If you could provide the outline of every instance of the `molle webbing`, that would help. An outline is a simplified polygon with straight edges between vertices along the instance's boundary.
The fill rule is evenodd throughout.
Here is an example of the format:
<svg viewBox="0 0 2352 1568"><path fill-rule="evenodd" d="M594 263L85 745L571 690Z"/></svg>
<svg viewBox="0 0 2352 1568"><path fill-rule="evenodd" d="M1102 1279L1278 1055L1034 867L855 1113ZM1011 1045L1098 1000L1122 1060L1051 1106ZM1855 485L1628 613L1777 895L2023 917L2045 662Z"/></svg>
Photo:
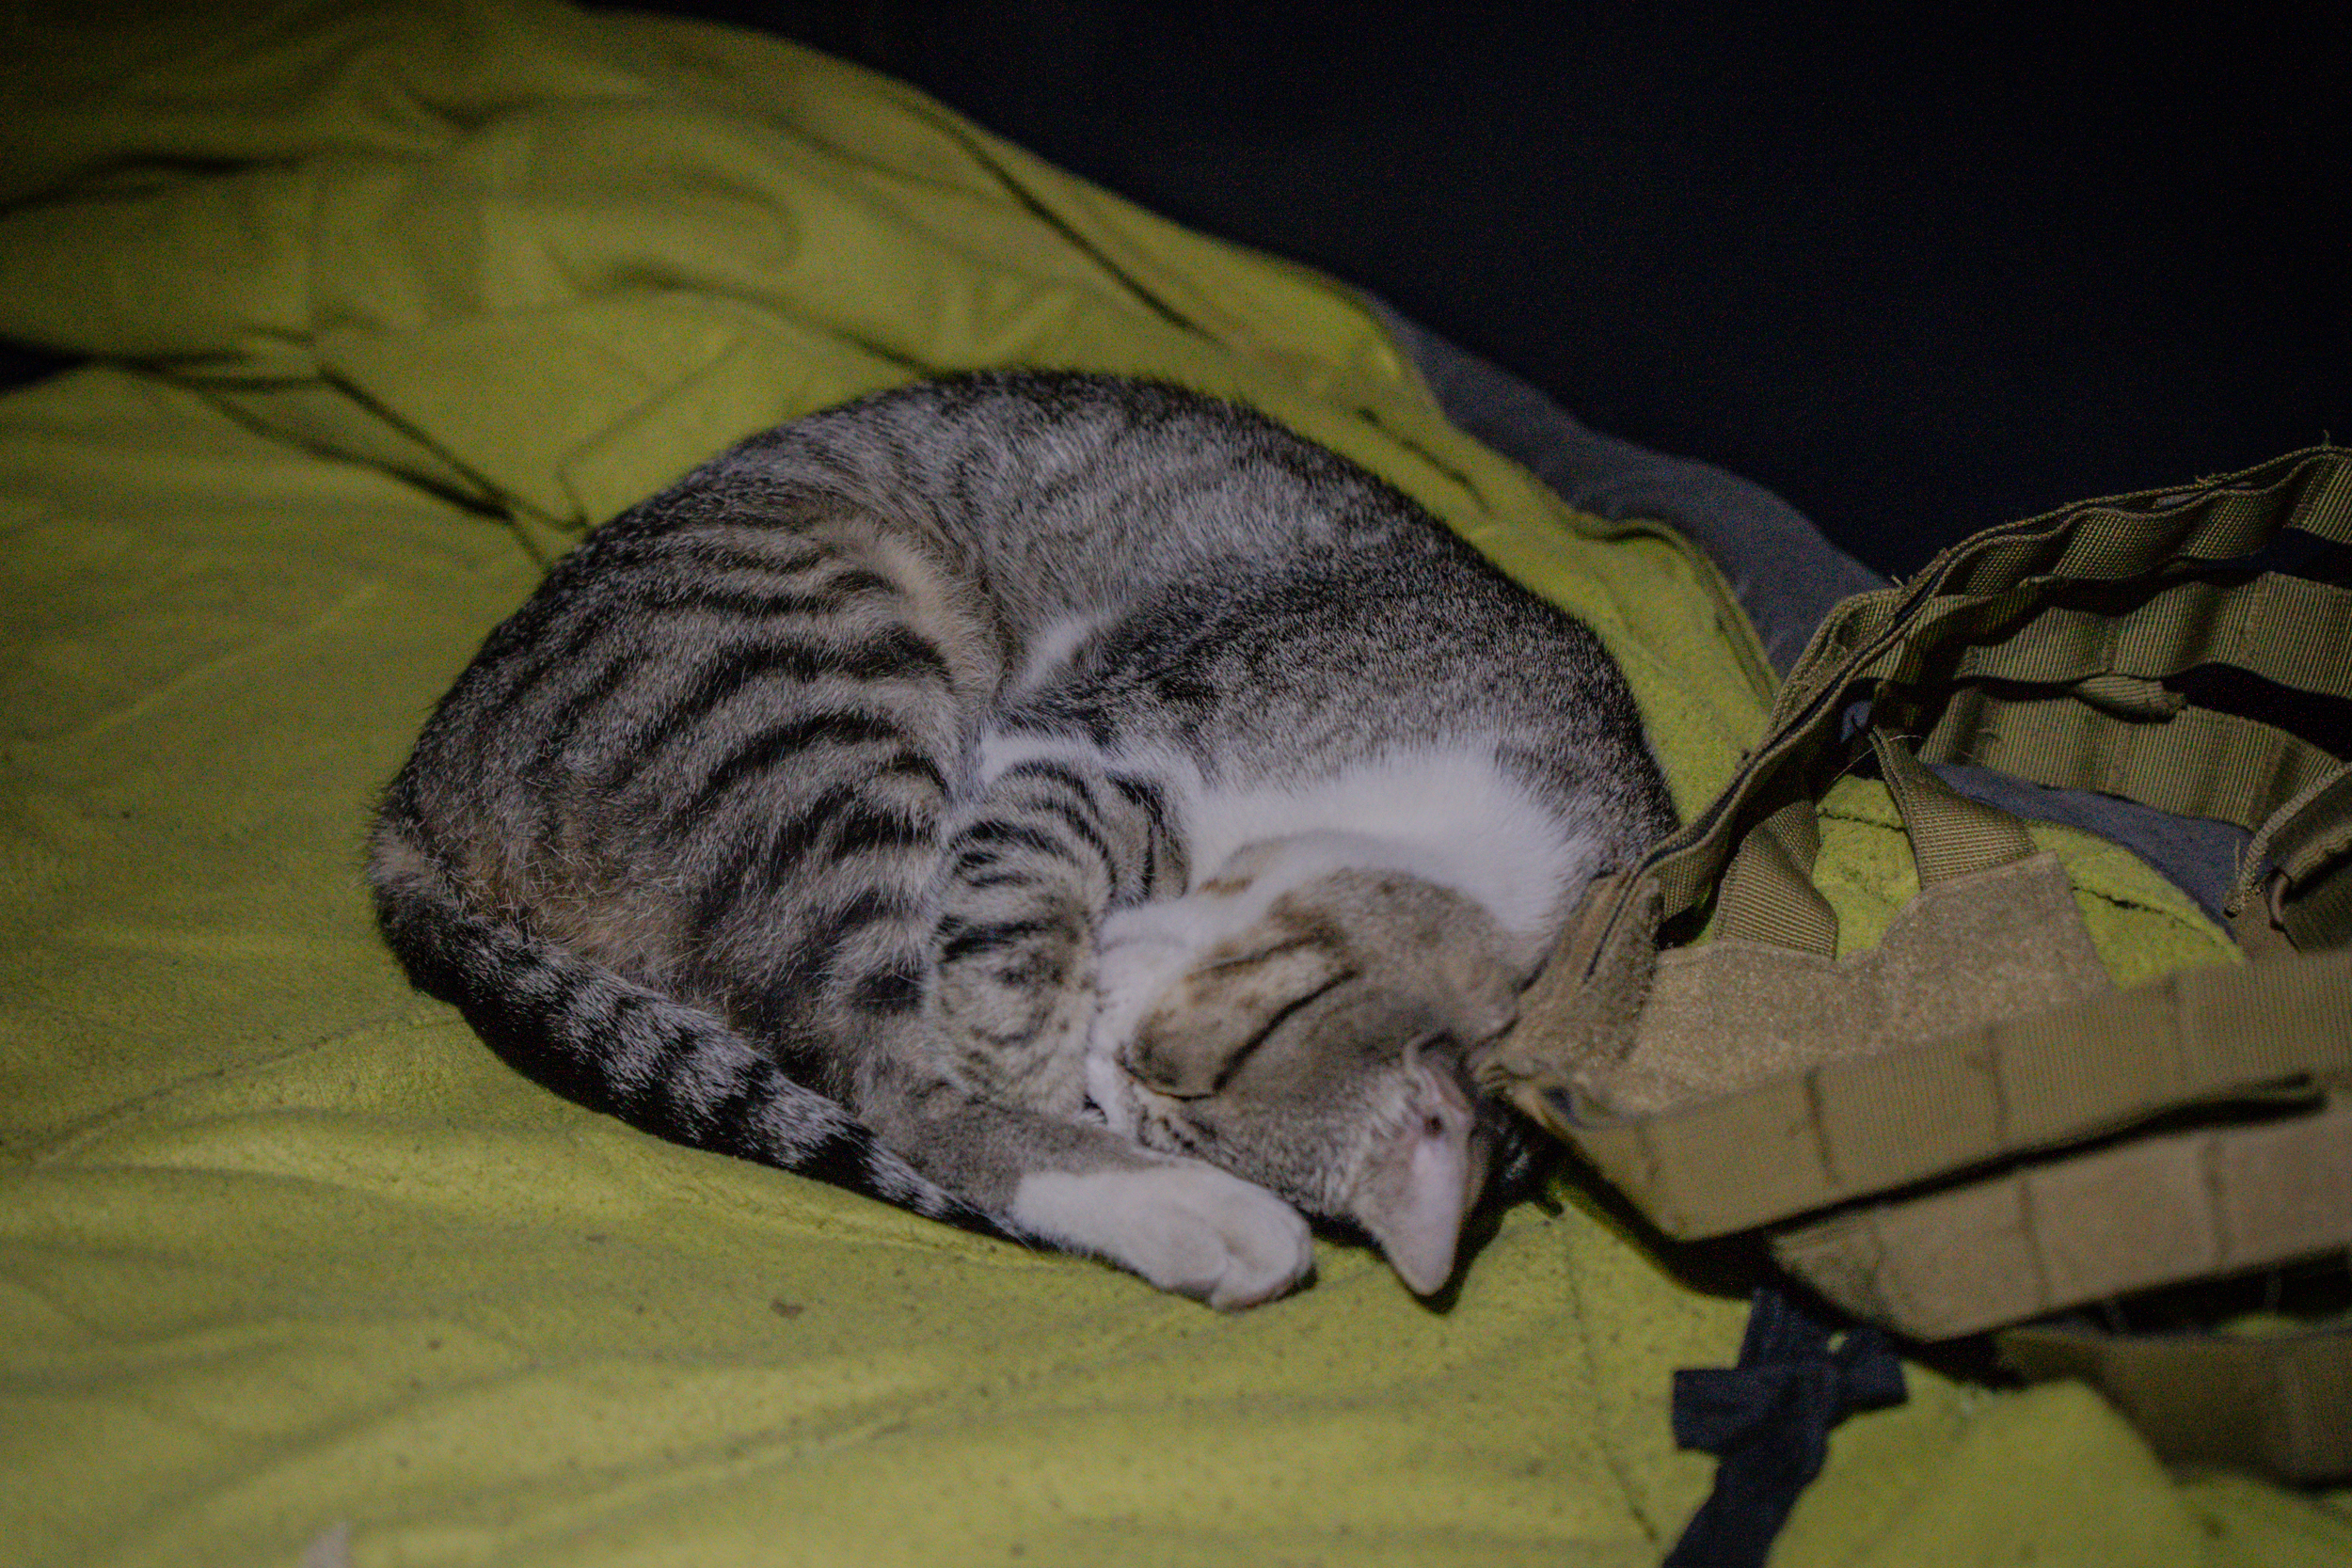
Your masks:
<svg viewBox="0 0 2352 1568"><path fill-rule="evenodd" d="M1594 1118L1576 1101L1629 1057L1655 969L1650 923L1672 929L1716 895L1719 935L1821 954L1836 926L1809 877L1805 811L1843 765L1854 728L1928 735L1919 752L1934 762L2003 753L2000 766L2043 784L2118 793L2169 809L2222 816L2275 848L2268 894L2275 908L2308 912L2295 945L2305 952L2340 945L2352 930L2327 917L2347 860L2352 786L2337 758L2266 723L2188 705L2148 671L2229 661L2265 680L2282 675L2321 684L2293 689L2317 696L2352 697L2345 655L2324 645L2350 610L2352 593L2315 582L2264 592L2269 573L2231 593L2182 591L2295 529L2336 546L2352 542L2352 453L2317 448L2203 485L2088 502L1980 534L1943 554L1911 584L1846 600L1820 627L1780 694L1765 738L1720 796L1629 874L1600 888L1532 992L1523 1024L1488 1059L1486 1078L1562 1135L1576 1139ZM1931 776L1875 745L1930 883L1960 867L1991 865L2020 841L1997 812L1922 783ZM1998 695L1957 673L1970 657L2019 670L2060 643L2065 685L2020 698L2008 675ZM2308 616L2275 630L2287 654L2249 653L2270 636L2237 614L2263 592L2292 593ZM2140 600L2095 634L2076 612L2051 621L2042 611L2092 590ZM2241 872L2241 900L2263 879L2265 867L2250 864ZM2158 632L2167 620L2202 627Z"/></svg>
<svg viewBox="0 0 2352 1568"><path fill-rule="evenodd" d="M2352 699L2352 591L2262 568L2289 530L2338 547L2352 542L2352 452L2316 448L2209 483L2081 504L1972 537L1904 586L1845 600L1820 628L1780 694L1766 736L1719 798L1630 872L1598 888L1483 1069L1487 1082L1575 1147L1667 1233L1688 1239L1772 1225L1780 1260L1846 1309L1924 1338L1973 1332L2139 1290L2352 1249L2352 771L2328 749L2265 720ZM2106 980L2060 866L2006 813L1956 794L1922 764L1973 763L2058 788L2097 791L2248 831L2230 909L2253 964L2182 971L2121 993ZM2291 1354L2226 1342L2190 1358L2076 1336L2063 1356L2029 1336L2010 1346L2022 1366L2109 1372L2126 1408L2156 1413L2177 1383L2290 1390L2303 1424L2230 1415L2230 1457L2296 1476L2343 1472L2352 1459L2296 1433L2352 1428L2352 1338L2310 1337ZM1873 949L1838 958L1838 919L1811 875L1821 845L1814 802L1850 764L1864 734L1910 838L1922 891ZM2165 1451L2198 1453L2205 1434L2148 1417ZM1712 901L1708 941L1687 941Z"/></svg>
<svg viewBox="0 0 2352 1568"><path fill-rule="evenodd" d="M1668 922L1704 904L1754 817L1752 802L1814 797L1810 773L1836 752L1851 703L1889 704L1877 721L1899 730L1972 688L1963 658L2024 673L2044 658L2062 675L2064 689L2041 697L2079 710L2069 726L2085 739L2061 749L2001 736L1964 716L1919 748L1927 761L1959 760L1960 730L1971 747L2004 752L1997 766L2046 784L2127 794L2137 756L2178 758L2177 769L2146 765L2138 771L2185 773L2233 806L2225 818L2252 829L2331 768L2324 752L2262 724L2234 744L2208 740L2212 732L2244 730L2254 721L2189 720L2183 745L2156 746L2146 733L2201 711L2158 699L2172 719L2132 710L2122 695L2198 663L2229 665L2312 695L2352 696L2352 642L2336 641L2352 614L2352 593L2295 578L2270 592L2294 597L2296 615L2255 628L2247 615L2214 617L2212 595L2183 591L2214 565L2255 554L2291 529L2334 545L2352 544L2352 453L2325 448L2289 455L2217 482L2084 503L1977 535L1943 554L1909 584L1845 600L1820 627L1777 699L1765 739L1714 803L1655 850L1618 895L1609 919L1620 917L1634 883L1655 883ZM2137 580L2145 604L2091 630L2069 594L2118 590ZM2282 760L2296 765L2292 787L2264 771L2233 785L2228 775ZM2016 706L1984 695L1979 716ZM2241 591L2226 600L2241 611L2258 603ZM2169 784L2174 800L2193 800L2190 785Z"/></svg>
<svg viewBox="0 0 2352 1568"><path fill-rule="evenodd" d="M2340 1101L2314 1114L2132 1139L1893 1204L1859 1208L1773 1237L1775 1258L1832 1301L1858 1317L1893 1324L1918 1338L1945 1339L2185 1280L2238 1274L2352 1248L2352 1164L2341 1156L2352 1144L2352 1105Z"/></svg>
<svg viewBox="0 0 2352 1568"><path fill-rule="evenodd" d="M2212 1335L2110 1335L2074 1325L2034 1325L2005 1331L1996 1338L2004 1360L2033 1382L2070 1376L2095 1385L2176 1464L2250 1466L2293 1481L2318 1482L2352 1473L2352 1334L2310 1333L2256 1338Z"/></svg>
<svg viewBox="0 0 2352 1568"><path fill-rule="evenodd" d="M1720 1235L1911 1186L1948 1174L2115 1132L2166 1110L2312 1082L2352 1082L2352 952L2273 964L2184 971L2131 991L2103 993L2036 1017L2003 1021L1908 1049L1854 1056L1653 1115L1567 1123L1575 1146L1668 1234L1686 1239Z"/></svg>

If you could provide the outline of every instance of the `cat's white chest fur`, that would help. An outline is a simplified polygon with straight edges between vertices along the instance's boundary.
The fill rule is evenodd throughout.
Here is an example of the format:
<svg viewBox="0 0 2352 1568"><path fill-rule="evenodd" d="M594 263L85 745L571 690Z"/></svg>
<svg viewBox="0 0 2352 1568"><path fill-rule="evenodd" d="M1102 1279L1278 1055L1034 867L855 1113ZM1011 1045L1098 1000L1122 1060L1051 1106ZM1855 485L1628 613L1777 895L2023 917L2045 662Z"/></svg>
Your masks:
<svg viewBox="0 0 2352 1568"><path fill-rule="evenodd" d="M1187 757L1163 752L1102 753L1071 737L996 732L983 736L977 761L983 791L1006 769L1032 760L1082 760L1157 784L1190 866L1188 894L1214 880L1244 847L1298 839L1299 873L1290 887L1343 865L1405 871L1471 897L1510 932L1534 938L1551 929L1564 893L1590 878L1602 847L1544 806L1529 787L1505 774L1488 747L1472 744L1403 751L1316 779L1231 787L1205 781Z"/></svg>
<svg viewBox="0 0 2352 1568"><path fill-rule="evenodd" d="M1294 842L1282 859L1296 874L1280 879L1295 887L1327 871L1352 866L1404 871L1471 897L1514 933L1534 935L1550 929L1565 887L1589 871L1598 847L1577 836L1524 785L1505 775L1487 748L1456 747L1400 752L1319 780L1232 789L1211 786L1186 768L1165 774L1182 816L1194 891L1218 877L1237 852L1251 845Z"/></svg>

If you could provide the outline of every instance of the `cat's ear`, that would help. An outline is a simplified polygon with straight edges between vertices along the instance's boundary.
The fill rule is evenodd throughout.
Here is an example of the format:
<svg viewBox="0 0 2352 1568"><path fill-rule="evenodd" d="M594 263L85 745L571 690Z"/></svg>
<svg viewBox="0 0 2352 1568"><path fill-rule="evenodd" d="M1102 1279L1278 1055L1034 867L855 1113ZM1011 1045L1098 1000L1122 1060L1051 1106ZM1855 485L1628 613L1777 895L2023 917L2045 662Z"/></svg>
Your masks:
<svg viewBox="0 0 2352 1568"><path fill-rule="evenodd" d="M1375 1241L1400 1279L1417 1294L1426 1296L1441 1289L1453 1275L1462 1226L1485 1181L1486 1149L1471 1100L1448 1075L1415 1062L1409 1069L1406 1115L1369 1149L1350 1200L1351 1217Z"/></svg>
<svg viewBox="0 0 2352 1568"><path fill-rule="evenodd" d="M1173 1097L1197 1098L1217 1091L1250 1048L1262 1040L1279 1019L1300 1005L1351 976L1353 970L1327 941L1303 937L1198 966L1181 976L1147 1015L1123 1057L1126 1069L1144 1086Z"/></svg>

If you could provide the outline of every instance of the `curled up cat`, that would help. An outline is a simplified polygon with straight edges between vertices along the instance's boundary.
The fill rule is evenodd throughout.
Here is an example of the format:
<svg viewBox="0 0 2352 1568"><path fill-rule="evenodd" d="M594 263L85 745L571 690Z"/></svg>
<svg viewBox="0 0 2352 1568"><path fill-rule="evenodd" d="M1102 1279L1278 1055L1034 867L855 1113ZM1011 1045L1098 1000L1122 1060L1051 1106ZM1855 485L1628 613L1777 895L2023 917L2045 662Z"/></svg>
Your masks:
<svg viewBox="0 0 2352 1568"><path fill-rule="evenodd" d="M1310 1215L1365 1232L1419 1293L1448 1282L1464 1219L1518 1134L1470 1077L1587 886L1671 827L1671 808L1625 681L1589 629L1510 582L1396 489L1250 411L1163 384L1068 372L993 372L907 387L792 422L742 443L592 534L490 638L434 713L380 807L369 863L382 929L415 985L453 1004L506 1059L552 1087L662 1136L837 1181L928 1215L1113 1260L1159 1286L1234 1307L1281 1295L1311 1268Z"/></svg>

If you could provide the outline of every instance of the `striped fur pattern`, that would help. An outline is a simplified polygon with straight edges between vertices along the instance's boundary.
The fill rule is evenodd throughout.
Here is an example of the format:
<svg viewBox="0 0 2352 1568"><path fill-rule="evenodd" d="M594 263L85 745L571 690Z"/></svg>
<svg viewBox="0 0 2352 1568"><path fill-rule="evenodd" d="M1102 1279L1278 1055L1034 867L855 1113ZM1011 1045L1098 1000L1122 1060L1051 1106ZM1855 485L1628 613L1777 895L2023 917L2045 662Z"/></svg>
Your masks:
<svg viewBox="0 0 2352 1568"><path fill-rule="evenodd" d="M498 629L438 706L381 804L369 866L383 931L417 986L453 1004L507 1059L558 1090L666 1137L830 1180L949 1222L1101 1256L1222 1307L1266 1299L1296 1284L1311 1261L1303 1212L1368 1231L1418 1290L1440 1285L1503 1124L1467 1091L1469 1055L1496 1031L1584 886L1669 824L1665 797L1622 679L1588 630L1511 585L1396 491L1253 413L1157 383L1043 372L973 375L890 391L755 436L596 532Z"/></svg>

